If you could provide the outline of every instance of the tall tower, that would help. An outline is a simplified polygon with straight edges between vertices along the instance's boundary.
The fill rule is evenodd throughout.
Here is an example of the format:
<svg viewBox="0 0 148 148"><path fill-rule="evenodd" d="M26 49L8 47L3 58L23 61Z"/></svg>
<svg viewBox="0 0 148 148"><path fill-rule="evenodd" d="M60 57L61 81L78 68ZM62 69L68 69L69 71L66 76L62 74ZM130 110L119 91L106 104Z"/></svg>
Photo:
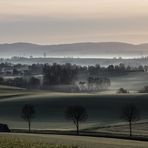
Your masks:
<svg viewBox="0 0 148 148"><path fill-rule="evenodd" d="M46 52L44 52L44 54L43 55L45 59L46 57Z"/></svg>

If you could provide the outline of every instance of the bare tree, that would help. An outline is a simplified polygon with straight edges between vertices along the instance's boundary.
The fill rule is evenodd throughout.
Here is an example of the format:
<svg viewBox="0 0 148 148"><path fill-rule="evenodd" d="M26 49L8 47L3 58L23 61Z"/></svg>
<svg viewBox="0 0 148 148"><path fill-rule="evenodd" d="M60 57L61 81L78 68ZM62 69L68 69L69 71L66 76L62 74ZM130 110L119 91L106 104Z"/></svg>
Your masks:
<svg viewBox="0 0 148 148"><path fill-rule="evenodd" d="M29 131L30 133L31 126L31 122L34 117L35 111L34 106L31 104L25 104L23 108L22 109L22 113L21 117L26 121L28 122Z"/></svg>
<svg viewBox="0 0 148 148"><path fill-rule="evenodd" d="M79 135L79 123L83 121L86 121L88 117L87 111L84 107L77 105L73 106L69 106L66 110L65 115L66 113L66 119L71 120L72 120L76 127L77 131L77 135Z"/></svg>
<svg viewBox="0 0 148 148"><path fill-rule="evenodd" d="M122 119L128 122L129 124L130 138L132 135L132 124L137 121L140 120L140 113L136 106L132 104L127 104L123 109L122 111L121 118Z"/></svg>

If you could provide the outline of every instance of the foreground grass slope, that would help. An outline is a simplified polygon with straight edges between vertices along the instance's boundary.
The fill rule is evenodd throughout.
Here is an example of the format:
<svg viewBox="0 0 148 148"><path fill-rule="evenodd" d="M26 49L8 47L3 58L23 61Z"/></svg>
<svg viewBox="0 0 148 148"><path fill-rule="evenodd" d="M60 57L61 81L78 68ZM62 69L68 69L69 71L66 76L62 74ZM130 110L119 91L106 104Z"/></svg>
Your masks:
<svg viewBox="0 0 148 148"><path fill-rule="evenodd" d="M74 136L70 136L50 135L37 135L29 134L31 135L23 134L0 134L0 147L3 148L147 148L148 146L148 142L136 141L129 140L125 140L109 138L105 138L89 137L85 137L81 136L81 137Z"/></svg>
<svg viewBox="0 0 148 148"><path fill-rule="evenodd" d="M79 148L76 146L67 146L59 144L53 143L55 144L51 144L42 140L35 140L35 137L34 139L32 138L30 139L29 137L27 138L15 136L6 135L2 136L1 134L0 139L0 147L3 148Z"/></svg>

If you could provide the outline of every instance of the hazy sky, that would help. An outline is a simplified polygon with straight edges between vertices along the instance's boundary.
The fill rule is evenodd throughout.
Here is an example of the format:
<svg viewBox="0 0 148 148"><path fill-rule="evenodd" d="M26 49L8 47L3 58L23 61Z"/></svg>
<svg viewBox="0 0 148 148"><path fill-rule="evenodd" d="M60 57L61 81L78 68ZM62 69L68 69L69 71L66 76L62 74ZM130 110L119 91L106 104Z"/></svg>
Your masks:
<svg viewBox="0 0 148 148"><path fill-rule="evenodd" d="M66 43L73 42L96 41L119 41L135 43L148 42L148 0L0 0L0 42L29 42L45 44Z"/></svg>

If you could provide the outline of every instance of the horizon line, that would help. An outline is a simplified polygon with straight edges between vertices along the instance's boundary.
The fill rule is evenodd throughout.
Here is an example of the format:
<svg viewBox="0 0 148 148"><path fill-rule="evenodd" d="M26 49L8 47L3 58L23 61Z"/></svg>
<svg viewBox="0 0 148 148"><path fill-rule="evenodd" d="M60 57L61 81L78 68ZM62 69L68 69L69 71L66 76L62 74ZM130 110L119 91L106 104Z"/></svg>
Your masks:
<svg viewBox="0 0 148 148"><path fill-rule="evenodd" d="M52 43L54 44L43 43L29 42L21 41L17 41L15 42L0 42L0 45L4 45L7 44L5 45L18 44L27 44L38 45L42 46L47 45L51 46L54 45L69 45L76 44L91 43L89 44L94 43L117 43L126 44L135 45L136 46L137 45L148 44L148 42L135 43L123 41L86 41L74 42L60 43Z"/></svg>

